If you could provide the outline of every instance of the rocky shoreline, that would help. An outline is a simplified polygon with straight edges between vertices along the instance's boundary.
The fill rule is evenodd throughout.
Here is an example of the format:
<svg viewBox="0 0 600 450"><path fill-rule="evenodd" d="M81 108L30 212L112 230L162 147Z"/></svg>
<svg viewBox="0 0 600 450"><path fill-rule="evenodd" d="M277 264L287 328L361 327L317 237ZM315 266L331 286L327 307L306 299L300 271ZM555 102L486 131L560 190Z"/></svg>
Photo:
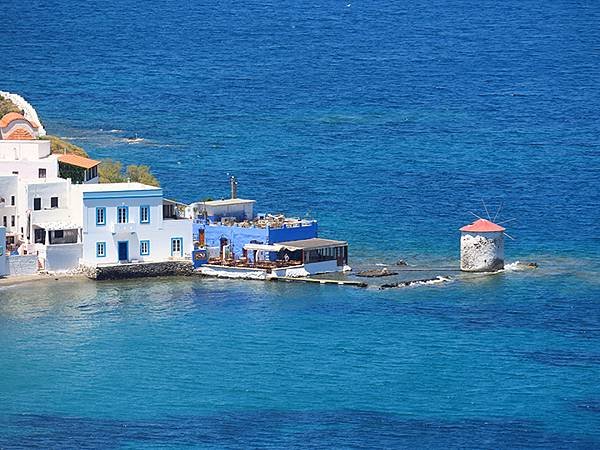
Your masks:
<svg viewBox="0 0 600 450"><path fill-rule="evenodd" d="M104 266L80 266L79 273L89 278L95 280L115 280L137 278L142 278L168 276L190 276L199 274L194 269L192 261L166 261L164 262L155 262L139 263L123 264Z"/></svg>

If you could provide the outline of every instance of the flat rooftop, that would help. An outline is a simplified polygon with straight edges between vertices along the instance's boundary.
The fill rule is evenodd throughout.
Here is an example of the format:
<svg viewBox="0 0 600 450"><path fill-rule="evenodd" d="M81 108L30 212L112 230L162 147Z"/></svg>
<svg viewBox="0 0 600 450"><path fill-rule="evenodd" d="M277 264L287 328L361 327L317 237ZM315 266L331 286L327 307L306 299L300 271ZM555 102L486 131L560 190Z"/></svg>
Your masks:
<svg viewBox="0 0 600 450"><path fill-rule="evenodd" d="M161 190L161 188L153 186L147 185L137 182L111 183L84 184L74 185L81 189L82 192L108 192L117 191L140 190Z"/></svg>
<svg viewBox="0 0 600 450"><path fill-rule="evenodd" d="M68 183L68 180L61 178L26 178L21 181L23 184L32 185L42 185L63 184Z"/></svg>
<svg viewBox="0 0 600 450"><path fill-rule="evenodd" d="M232 205L247 204L256 203L256 200L242 199L236 198L232 199L213 200L204 202L200 201L193 203L199 204L203 204L207 206L223 206Z"/></svg>
<svg viewBox="0 0 600 450"><path fill-rule="evenodd" d="M347 245L347 241L342 241L326 239L318 238L313 238L309 239L292 241L279 242L275 244L275 245L289 249L300 249L305 250L309 249L326 248L345 246Z"/></svg>

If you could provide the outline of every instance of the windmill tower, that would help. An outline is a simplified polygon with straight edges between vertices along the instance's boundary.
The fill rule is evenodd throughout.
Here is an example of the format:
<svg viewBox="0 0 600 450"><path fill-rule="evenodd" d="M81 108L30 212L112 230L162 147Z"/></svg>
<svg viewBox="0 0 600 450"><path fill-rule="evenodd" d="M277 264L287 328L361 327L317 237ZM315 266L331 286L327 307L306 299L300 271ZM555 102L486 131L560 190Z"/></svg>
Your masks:
<svg viewBox="0 0 600 450"><path fill-rule="evenodd" d="M477 272L490 272L500 270L504 268L504 234L505 228L489 220L480 218L471 224L460 228L461 234L461 263L460 267L462 271Z"/></svg>

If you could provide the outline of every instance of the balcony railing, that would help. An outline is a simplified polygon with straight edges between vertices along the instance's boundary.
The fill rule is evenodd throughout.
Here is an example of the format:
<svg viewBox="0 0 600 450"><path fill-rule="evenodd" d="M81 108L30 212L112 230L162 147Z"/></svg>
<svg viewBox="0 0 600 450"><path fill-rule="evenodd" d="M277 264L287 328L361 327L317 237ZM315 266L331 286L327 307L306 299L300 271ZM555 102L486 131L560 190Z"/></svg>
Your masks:
<svg viewBox="0 0 600 450"><path fill-rule="evenodd" d="M134 223L112 223L111 226L111 233L114 234L131 233L135 233L136 231L136 224Z"/></svg>

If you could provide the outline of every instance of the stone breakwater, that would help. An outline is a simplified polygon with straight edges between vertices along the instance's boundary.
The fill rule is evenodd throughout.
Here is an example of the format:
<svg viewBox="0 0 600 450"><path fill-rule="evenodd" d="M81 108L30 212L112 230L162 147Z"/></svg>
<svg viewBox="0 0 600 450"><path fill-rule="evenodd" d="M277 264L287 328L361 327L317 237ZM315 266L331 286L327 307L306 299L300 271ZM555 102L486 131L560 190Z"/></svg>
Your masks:
<svg viewBox="0 0 600 450"><path fill-rule="evenodd" d="M29 120L38 124L39 126L38 132L40 136L46 136L46 131L43 126L34 107L21 96L17 94L12 93L5 91L0 91L0 96L6 99L11 101L19 108L24 111L24 117Z"/></svg>
<svg viewBox="0 0 600 450"><path fill-rule="evenodd" d="M197 274L191 261L167 261L165 262L124 264L104 266L79 266L79 272L89 278L97 280L109 280L150 277L171 276L189 276Z"/></svg>

